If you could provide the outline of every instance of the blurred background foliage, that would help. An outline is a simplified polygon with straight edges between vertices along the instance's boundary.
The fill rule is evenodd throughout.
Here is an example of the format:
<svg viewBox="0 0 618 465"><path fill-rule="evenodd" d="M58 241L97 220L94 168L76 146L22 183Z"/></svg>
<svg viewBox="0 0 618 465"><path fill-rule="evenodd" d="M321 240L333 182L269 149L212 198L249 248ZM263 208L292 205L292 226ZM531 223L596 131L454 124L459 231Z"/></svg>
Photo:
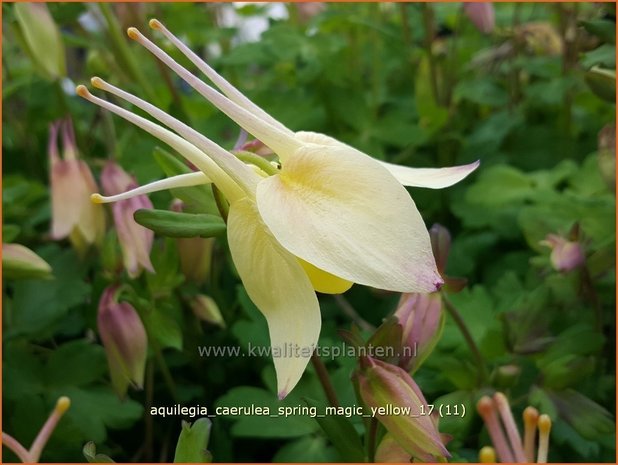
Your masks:
<svg viewBox="0 0 618 465"><path fill-rule="evenodd" d="M42 461L83 461L82 447L89 441L117 461L171 461L181 428L180 417L152 417L149 412L152 405L302 405L302 397L324 399L311 367L284 404L276 400L272 362L266 358L200 358L197 346L268 344L264 321L239 284L223 239L217 239L207 279L196 285L181 273L177 240L156 236L151 258L157 273L131 280L114 267L119 248L109 231L103 249L77 253L68 241L52 241L47 145L50 122L71 116L80 153L98 177L105 160L114 159L141 184L170 174L152 157L158 144L153 138L76 97L73 88L95 74L159 105L229 149L240 134L236 126L125 36L124 29L133 24L148 34L147 19L158 16L245 94L292 129L324 132L381 159L412 166L441 167L481 160L481 168L466 181L443 191L409 189L428 226L437 222L448 227L454 239L447 274L468 278L468 287L449 299L458 307L485 361L481 371L456 326L449 318L437 347L415 378L429 401L465 404L468 415L441 419L440 430L454 437L449 446L454 461L475 461L480 447L490 442L473 403L492 388L507 391L516 414L531 403L554 419L549 461L615 461L615 45L613 4L495 4L495 26L485 32L466 15L461 3L288 5L160 3L146 4L47 4L59 34L32 38L32 26L11 4L3 3L3 242L25 244L51 265L53 279L3 280L3 430L28 445L60 395L70 396L72 404L43 453ZM245 417L213 420L209 449L215 461L336 461L340 458L314 419ZM113 392L96 324L97 304L104 288L113 282L126 284L147 329L150 342L145 388L120 400ZM344 296L362 319L376 326L394 310L399 296L356 286ZM575 239L585 251L586 265L570 272L553 271L548 248L538 244L550 233ZM350 327L350 319L333 296L322 296L322 345L341 343L336 329ZM355 403L349 378L355 360L344 357L326 362L343 406ZM188 303L201 294L211 296L221 310L226 327L201 322ZM151 195L155 208L169 209L172 198L168 191ZM175 58L178 54L169 43L159 41ZM4 461L17 459L3 448Z"/></svg>

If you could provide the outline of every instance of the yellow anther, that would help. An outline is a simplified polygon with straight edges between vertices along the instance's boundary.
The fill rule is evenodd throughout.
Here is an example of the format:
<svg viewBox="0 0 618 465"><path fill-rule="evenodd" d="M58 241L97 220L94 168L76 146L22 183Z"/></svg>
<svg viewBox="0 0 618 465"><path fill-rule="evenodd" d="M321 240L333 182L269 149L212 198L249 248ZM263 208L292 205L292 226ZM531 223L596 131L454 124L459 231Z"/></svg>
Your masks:
<svg viewBox="0 0 618 465"><path fill-rule="evenodd" d="M494 448L489 446L484 446L479 452L479 462L482 463L496 463L496 454Z"/></svg>
<svg viewBox="0 0 618 465"><path fill-rule="evenodd" d="M162 28L162 24L158 20L153 18L149 22L149 26L153 29L157 30Z"/></svg>
<svg viewBox="0 0 618 465"><path fill-rule="evenodd" d="M549 437L552 423L550 418L547 414L543 414L538 417L539 439L539 445L537 453L537 463L547 463L549 444Z"/></svg>
<svg viewBox="0 0 618 465"><path fill-rule="evenodd" d="M103 196L102 196L98 193L92 193L90 197L91 202L97 204L103 204L104 202Z"/></svg>
<svg viewBox="0 0 618 465"><path fill-rule="evenodd" d="M90 93L87 88L83 85L78 85L76 88L76 94L80 96L80 97L87 98L90 96Z"/></svg>
<svg viewBox="0 0 618 465"><path fill-rule="evenodd" d="M70 408L71 402L69 398L65 396L61 396L57 401L55 408L55 412L61 415L63 414Z"/></svg>
<svg viewBox="0 0 618 465"><path fill-rule="evenodd" d="M127 30L127 36L133 40L138 40L138 39L140 36L140 34L137 28L133 27L129 27Z"/></svg>
<svg viewBox="0 0 618 465"><path fill-rule="evenodd" d="M103 89L105 86L105 82L100 78L95 76L91 78L91 82L92 86L96 88Z"/></svg>

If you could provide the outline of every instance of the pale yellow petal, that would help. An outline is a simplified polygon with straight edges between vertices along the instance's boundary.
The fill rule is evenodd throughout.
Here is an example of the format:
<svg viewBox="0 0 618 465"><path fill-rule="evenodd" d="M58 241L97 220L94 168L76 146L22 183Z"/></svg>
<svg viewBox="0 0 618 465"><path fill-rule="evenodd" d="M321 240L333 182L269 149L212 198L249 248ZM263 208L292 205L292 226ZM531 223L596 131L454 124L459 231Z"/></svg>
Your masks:
<svg viewBox="0 0 618 465"><path fill-rule="evenodd" d="M451 186L459 182L465 178L479 166L480 162L478 161L470 164L441 168L415 168L383 162L380 162L405 186L439 189Z"/></svg>
<svg viewBox="0 0 618 465"><path fill-rule="evenodd" d="M306 143L305 147L297 151L283 166L281 173L261 181L257 191L257 202L261 216L280 243L292 253L323 270L350 281L379 288L401 292L433 292L441 285L442 280L437 271L426 227L413 201L403 186L376 160L350 147L343 145L322 145Z"/></svg>
<svg viewBox="0 0 618 465"><path fill-rule="evenodd" d="M310 281L295 257L283 248L275 239L262 222L254 202L246 198L233 203L230 208L227 228L229 245L232 257L242 281L250 298L265 316L268 323L274 363L276 371L279 397L283 398L291 391L300 379L318 341L321 323L318 301Z"/></svg>

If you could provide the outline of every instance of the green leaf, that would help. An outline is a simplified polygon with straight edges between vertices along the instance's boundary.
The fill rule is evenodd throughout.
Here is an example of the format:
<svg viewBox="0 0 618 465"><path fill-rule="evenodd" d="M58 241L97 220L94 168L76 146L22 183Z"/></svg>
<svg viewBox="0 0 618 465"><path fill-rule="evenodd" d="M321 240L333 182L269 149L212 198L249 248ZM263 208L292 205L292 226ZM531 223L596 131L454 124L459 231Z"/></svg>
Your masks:
<svg viewBox="0 0 618 465"><path fill-rule="evenodd" d="M497 80L496 80L487 77L473 80L462 80L456 85L453 96L456 101L466 100L480 105L484 105L492 107L499 107L508 104L508 93L503 87L499 85Z"/></svg>
<svg viewBox="0 0 618 465"><path fill-rule="evenodd" d="M273 462L286 463L302 462L307 463L333 463L337 461L337 455L334 449L328 446L322 437L309 436L287 443L274 455Z"/></svg>
<svg viewBox="0 0 618 465"><path fill-rule="evenodd" d="M134 214L134 218L137 223L152 230L156 233L166 236L173 237L212 237L221 235L225 232L226 228L225 224L221 218L217 216L209 214L197 214L151 209L139 209Z"/></svg>
<svg viewBox="0 0 618 465"><path fill-rule="evenodd" d="M66 315L71 308L87 302L90 296L90 286L84 279L84 264L80 263L74 252L69 249L61 250L56 244L36 251L55 271L55 279L47 281L33 280L24 280L13 284L13 308L12 318L5 334L5 338L20 335L42 335L51 331L53 325Z"/></svg>
<svg viewBox="0 0 618 465"><path fill-rule="evenodd" d="M178 350L182 350L183 335L180 326L174 318L163 309L158 306L149 311L144 314L144 321L149 337L156 339L163 348L174 348Z"/></svg>
<svg viewBox="0 0 618 465"><path fill-rule="evenodd" d="M615 57L616 51L615 45L603 44L597 48L584 54L581 60L582 66L587 69L591 68L594 66L600 66L605 68L614 69L616 65Z"/></svg>
<svg viewBox="0 0 618 465"><path fill-rule="evenodd" d="M104 350L101 346L90 343L84 340L76 340L64 344L52 352L45 367L44 373L48 386L52 387L69 386L81 386L89 384L100 379L107 371L107 365Z"/></svg>
<svg viewBox="0 0 618 465"><path fill-rule="evenodd" d="M616 22L604 19L599 19L595 20L581 21L580 23L587 31L599 37L602 41L614 44L616 43Z"/></svg>
<svg viewBox="0 0 618 465"><path fill-rule="evenodd" d="M610 412L603 407L584 395L572 389L568 389L563 391L546 391L557 409L561 417L565 418L568 423L583 437L587 439L594 439L603 434L611 433L615 431L615 424Z"/></svg>
<svg viewBox="0 0 618 465"><path fill-rule="evenodd" d="M90 463L116 463L110 457L104 454L96 454L96 446L94 442L90 441L83 446L82 452L84 456L88 461Z"/></svg>
<svg viewBox="0 0 618 465"><path fill-rule="evenodd" d="M2 239L3 243L10 243L14 241L18 236L22 229L18 225L12 224L6 224L2 226Z"/></svg>
<svg viewBox="0 0 618 465"><path fill-rule="evenodd" d="M297 393L298 387L282 401L278 400L275 393L253 387L241 386L230 390L216 401L216 407L249 407L253 405L268 408L270 415L246 415L229 417L234 421L231 431L232 435L238 437L285 438L301 437L315 432L320 427L310 416L300 415L278 416L280 408L301 406Z"/></svg>
<svg viewBox="0 0 618 465"><path fill-rule="evenodd" d="M346 462L365 462L365 456L362 444L358 433L350 421L342 415L325 415L322 417L316 417L316 420L328 438L338 451L341 461ZM310 407L314 407L320 412L324 411L324 405L312 399L305 399L305 401Z"/></svg>
<svg viewBox="0 0 618 465"><path fill-rule="evenodd" d="M182 429L176 447L174 459L174 463L208 463L212 462L212 454L207 450L212 422L207 418L200 418L192 424L184 421L182 423Z"/></svg>
<svg viewBox="0 0 618 465"><path fill-rule="evenodd" d="M107 436L107 428L121 429L130 427L134 422L140 418L143 412L143 406L134 400L127 399L122 401L108 388L91 387L87 389L67 386L53 390L50 397L56 399L64 394L71 399L71 406L63 418L62 423L66 423L65 427L69 430L77 430L82 437L90 439L98 443L104 442Z"/></svg>

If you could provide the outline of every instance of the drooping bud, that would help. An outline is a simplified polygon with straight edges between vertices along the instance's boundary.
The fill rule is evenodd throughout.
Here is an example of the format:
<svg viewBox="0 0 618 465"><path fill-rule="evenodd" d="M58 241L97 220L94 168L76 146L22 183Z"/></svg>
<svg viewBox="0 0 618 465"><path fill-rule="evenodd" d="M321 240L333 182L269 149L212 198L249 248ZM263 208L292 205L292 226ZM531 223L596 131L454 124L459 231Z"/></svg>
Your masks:
<svg viewBox="0 0 618 465"><path fill-rule="evenodd" d="M51 15L46 4L42 3L20 3L14 5L15 13L25 45L36 66L47 78L56 79L66 76L66 70L65 51L60 32Z"/></svg>
<svg viewBox="0 0 618 465"><path fill-rule="evenodd" d="M99 205L92 204L89 200L90 195L99 190L88 166L83 160L79 160L72 124L70 120L62 120L51 125L48 152L50 163L50 175L52 210L52 229L51 234L54 239L69 237L73 245L82 255L87 246L101 241L104 233L105 219L103 208ZM60 156L58 148L58 136L61 132L63 151L63 157Z"/></svg>
<svg viewBox="0 0 618 465"><path fill-rule="evenodd" d="M376 450L375 457L375 463L406 463L410 462L410 455L397 441L390 433L386 433L380 442Z"/></svg>
<svg viewBox="0 0 618 465"><path fill-rule="evenodd" d="M399 367L368 357L362 357L361 362L361 367L357 375L360 394L367 407L376 409L376 417L407 453L414 458L425 461L437 461L437 459L450 456L444 445L434 422L430 416L425 414L427 402L419 388L408 373ZM406 409L395 413L394 407Z"/></svg>
<svg viewBox="0 0 618 465"><path fill-rule="evenodd" d="M580 243L576 241L572 241L555 234L548 234L545 240L541 241L541 245L549 247L552 249L550 257L550 260L554 269L561 272L567 272L579 267L585 262L585 257Z"/></svg>
<svg viewBox="0 0 618 465"><path fill-rule="evenodd" d="M224 328L226 325L219 308L215 301L211 297L204 295L197 295L190 301L190 306L194 314L200 319L207 322Z"/></svg>
<svg viewBox="0 0 618 465"><path fill-rule="evenodd" d="M407 371L414 373L432 351L440 337L444 323L444 314L442 310L442 297L440 293L422 294L416 293L402 294L395 316L402 326L402 343L403 349L399 365Z"/></svg>
<svg viewBox="0 0 618 465"><path fill-rule="evenodd" d="M125 269L131 278L138 277L143 268L154 273L153 265L150 260L150 252L152 248L154 237L154 232L136 223L133 217L134 212L139 209L152 209L153 205L147 195L138 195L127 199L118 201L112 204L113 217L122 251ZM119 166L113 162L108 162L102 171L101 180L105 194L109 196L116 195L137 187L137 182Z"/></svg>
<svg viewBox="0 0 618 465"><path fill-rule="evenodd" d="M467 16L474 25L481 33L488 34L494 30L495 26L495 16L493 4L490 2L472 2L468 3L464 3L464 10Z"/></svg>
<svg viewBox="0 0 618 465"><path fill-rule="evenodd" d="M11 243L9 244L2 244L2 265L3 277L9 279L13 279L50 278L52 273L52 268L48 263L30 249L22 245Z"/></svg>
<svg viewBox="0 0 618 465"><path fill-rule="evenodd" d="M112 286L105 289L100 300L97 318L98 330L106 352L113 387L119 396L123 398L130 384L139 389L143 385L148 345L146 332L143 324L135 309L128 302L117 302L117 287Z"/></svg>

